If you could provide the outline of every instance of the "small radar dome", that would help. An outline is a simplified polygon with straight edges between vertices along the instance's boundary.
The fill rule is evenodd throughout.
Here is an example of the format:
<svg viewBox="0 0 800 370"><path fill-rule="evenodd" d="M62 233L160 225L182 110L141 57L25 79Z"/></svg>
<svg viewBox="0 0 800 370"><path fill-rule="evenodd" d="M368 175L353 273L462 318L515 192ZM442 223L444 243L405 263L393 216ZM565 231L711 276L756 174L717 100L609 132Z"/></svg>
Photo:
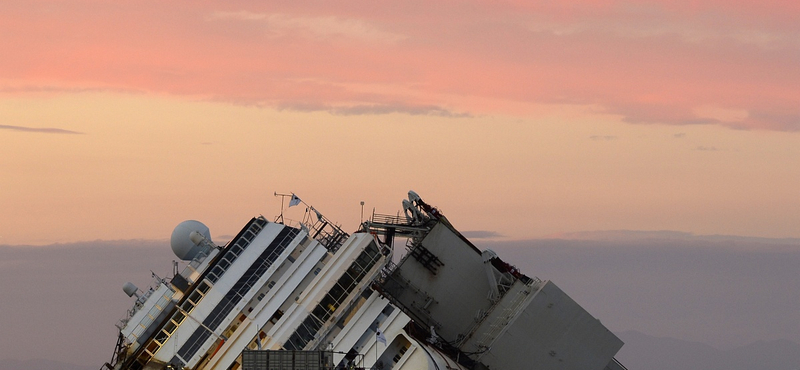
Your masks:
<svg viewBox="0 0 800 370"><path fill-rule="evenodd" d="M123 287L123 291L130 297L136 295L138 299L138 295L135 293L138 291L138 287L132 283L131 282L127 282Z"/></svg>
<svg viewBox="0 0 800 370"><path fill-rule="evenodd" d="M207 253L212 245L209 228L199 221L192 220L188 220L179 224L174 230L171 236L171 247L176 256L182 260L192 260L201 252Z"/></svg>

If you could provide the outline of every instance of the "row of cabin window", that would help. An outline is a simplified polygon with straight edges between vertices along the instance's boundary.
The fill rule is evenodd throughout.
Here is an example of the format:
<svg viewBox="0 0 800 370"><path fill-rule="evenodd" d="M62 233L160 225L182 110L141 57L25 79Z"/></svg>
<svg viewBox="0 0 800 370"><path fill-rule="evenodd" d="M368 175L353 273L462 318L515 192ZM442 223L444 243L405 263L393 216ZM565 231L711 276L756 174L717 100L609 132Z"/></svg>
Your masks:
<svg viewBox="0 0 800 370"><path fill-rule="evenodd" d="M222 274L250 243L255 236L263 227L266 222L254 222L239 241L231 248L226 253L222 260L209 275L208 278L212 283L216 282ZM167 340L185 318L184 313L178 310L168 322L164 326L146 348L146 349L152 357ZM184 302L180 308L188 314L192 311L204 296L210 287L204 280L193 293ZM221 265L225 265L222 269L217 268Z"/></svg>
<svg viewBox="0 0 800 370"><path fill-rule="evenodd" d="M282 240L274 245L271 252L266 256L262 255L257 258L251 266L234 285L207 317L203 322L205 326L213 330L217 328L234 307L253 286L254 284L263 274L294 238L297 234L296 230L289 229ZM203 327L197 329L179 351L179 355L185 359L191 358L208 338L211 334ZM210 273L208 279L211 280Z"/></svg>
<svg viewBox="0 0 800 370"><path fill-rule="evenodd" d="M203 281L198 286L184 302L181 307L182 310L177 310L173 315L170 320L166 322L154 339L158 342L159 347L165 343L183 321L186 317L184 312L188 313L192 311L209 290L210 286L207 282Z"/></svg>
<svg viewBox="0 0 800 370"><path fill-rule="evenodd" d="M207 277L212 283L216 283L222 275L238 257L249 245L257 233L261 228L258 224L254 223L232 246L225 251L219 263L217 263Z"/></svg>
<svg viewBox="0 0 800 370"><path fill-rule="evenodd" d="M284 345L285 349L303 350L309 342L313 340L317 332L343 302L350 293L360 282L365 276L368 271L373 267L380 257L380 254L375 243L370 243L359 255L344 274L341 276L320 302L300 325L295 332Z"/></svg>

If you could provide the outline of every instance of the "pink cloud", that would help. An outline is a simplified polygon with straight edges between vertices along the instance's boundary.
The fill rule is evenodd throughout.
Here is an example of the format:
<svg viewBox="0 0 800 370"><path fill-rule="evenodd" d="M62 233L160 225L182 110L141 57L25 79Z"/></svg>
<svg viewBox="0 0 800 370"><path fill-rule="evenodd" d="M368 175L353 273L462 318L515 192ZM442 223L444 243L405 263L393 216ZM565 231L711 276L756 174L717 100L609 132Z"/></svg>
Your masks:
<svg viewBox="0 0 800 370"><path fill-rule="evenodd" d="M47 128L37 127L18 126L12 125L0 125L0 130L7 130L24 132L39 133L64 134L84 134L81 132L74 131L58 128L53 128L45 127Z"/></svg>
<svg viewBox="0 0 800 370"><path fill-rule="evenodd" d="M570 103L596 106L628 122L672 124L711 123L746 129L800 130L800 69L800 26L791 20L800 15L800 6L790 2L729 2L711 1L628 3L613 1L586 1L578 3L481 2L377 4L291 3L280 4L203 2L126 4L100 1L81 3L44 2L3 4L0 14L0 47L11 51L0 62L0 81L3 92L31 88L134 90L280 107L319 107L344 114L392 112L448 112L454 114L510 113L500 101L528 104ZM697 113L702 106L746 113L727 120Z"/></svg>

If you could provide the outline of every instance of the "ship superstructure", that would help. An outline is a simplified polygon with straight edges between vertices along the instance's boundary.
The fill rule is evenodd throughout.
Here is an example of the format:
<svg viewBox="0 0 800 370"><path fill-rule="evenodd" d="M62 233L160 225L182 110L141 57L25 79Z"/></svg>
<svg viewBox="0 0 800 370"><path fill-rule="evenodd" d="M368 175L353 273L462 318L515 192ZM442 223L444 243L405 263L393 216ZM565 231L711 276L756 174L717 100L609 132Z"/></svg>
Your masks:
<svg viewBox="0 0 800 370"><path fill-rule="evenodd" d="M196 221L187 221L177 226L171 238L172 250L188 265L169 279L154 276L154 285L144 292L129 283L122 289L137 300L118 326L120 330L114 357L103 367L114 370L167 369L220 369L225 370L371 368L376 369L610 369L624 369L613 357L623 343L551 282L526 276L488 250L482 252L459 233L437 209L428 205L415 193L410 191L401 216L372 215L352 236L294 195L289 204L306 206L306 217L298 223L284 222L282 213L273 223L261 216L252 219L224 248L213 243L208 228ZM392 263L396 240L404 240L407 252L397 264Z"/></svg>

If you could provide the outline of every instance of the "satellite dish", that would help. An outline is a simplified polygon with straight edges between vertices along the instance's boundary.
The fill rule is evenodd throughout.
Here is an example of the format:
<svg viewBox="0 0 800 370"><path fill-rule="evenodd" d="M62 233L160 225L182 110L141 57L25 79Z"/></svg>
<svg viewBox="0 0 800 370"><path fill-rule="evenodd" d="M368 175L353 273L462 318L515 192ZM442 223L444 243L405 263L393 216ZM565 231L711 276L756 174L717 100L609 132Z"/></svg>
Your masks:
<svg viewBox="0 0 800 370"><path fill-rule="evenodd" d="M210 234L209 228L199 221L191 220L187 220L179 224L174 230L171 236L171 247L176 256L182 260L188 261L193 259L200 253L207 253L213 245Z"/></svg>

